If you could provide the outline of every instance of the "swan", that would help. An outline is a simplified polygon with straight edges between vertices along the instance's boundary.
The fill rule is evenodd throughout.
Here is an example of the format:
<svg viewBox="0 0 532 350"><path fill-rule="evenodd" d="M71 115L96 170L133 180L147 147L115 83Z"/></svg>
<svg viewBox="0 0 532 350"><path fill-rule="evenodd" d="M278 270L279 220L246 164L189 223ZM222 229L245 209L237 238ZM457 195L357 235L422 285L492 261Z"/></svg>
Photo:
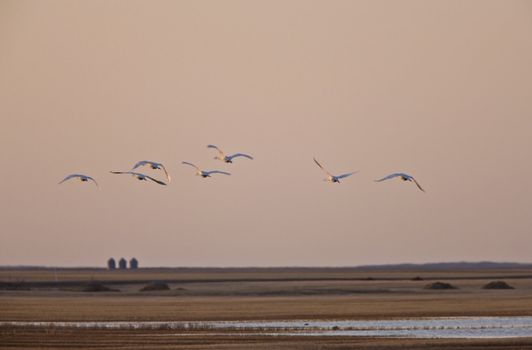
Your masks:
<svg viewBox="0 0 532 350"><path fill-rule="evenodd" d="M206 147L216 149L219 153L214 159L222 160L226 163L233 163L232 159L239 157L244 157L253 160L253 157L249 155L242 153L237 153L230 155L226 155L221 149L214 145L210 144Z"/></svg>
<svg viewBox="0 0 532 350"><path fill-rule="evenodd" d="M209 171L205 171L200 169L195 165L191 163L183 161L182 164L188 165L194 167L196 170L196 175L201 176L204 178L211 177L211 174L218 174L231 175L230 173L222 171L216 170Z"/></svg>
<svg viewBox="0 0 532 350"><path fill-rule="evenodd" d="M327 174L327 178L323 180L325 181L333 183L340 183L340 181L338 180L345 178L354 174L358 172L358 171L348 173L340 175L335 176L330 173L314 158L314 162Z"/></svg>
<svg viewBox="0 0 532 350"><path fill-rule="evenodd" d="M143 160L145 161L141 161L137 162L131 170L132 171L140 167L148 165L149 166L153 169L156 170L163 170L165 174L168 181L169 182L171 182L171 178L164 165L161 163L150 161L149 161Z"/></svg>
<svg viewBox="0 0 532 350"><path fill-rule="evenodd" d="M375 182L379 182L391 179L396 177L400 177L403 181L407 181L414 182L421 191L426 192L416 180L413 176L403 173L394 173L377 180L375 180Z"/></svg>
<svg viewBox="0 0 532 350"><path fill-rule="evenodd" d="M89 176L81 174L71 174L67 176L57 184L61 184L64 182L73 178L77 178L80 179L81 182L88 182L89 180L94 182L98 189L100 189L99 185L98 184L95 179Z"/></svg>
<svg viewBox="0 0 532 350"><path fill-rule="evenodd" d="M165 185L166 186L167 184L150 176L141 173L129 171L126 172L110 171L111 173L116 174L129 174L137 178L138 180L143 181L147 181L148 179L161 185Z"/></svg>

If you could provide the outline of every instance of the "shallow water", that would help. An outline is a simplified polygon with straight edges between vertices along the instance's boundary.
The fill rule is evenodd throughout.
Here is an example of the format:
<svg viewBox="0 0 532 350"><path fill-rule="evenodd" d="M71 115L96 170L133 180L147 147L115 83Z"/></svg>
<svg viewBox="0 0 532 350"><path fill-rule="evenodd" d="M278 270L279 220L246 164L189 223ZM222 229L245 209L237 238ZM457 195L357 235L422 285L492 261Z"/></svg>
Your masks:
<svg viewBox="0 0 532 350"><path fill-rule="evenodd" d="M243 332L241 336L252 335L332 336L352 336L429 338L496 338L519 337L532 337L532 317L453 317L451 318L425 318L382 320L363 320L321 321L317 320L309 321L302 320L286 321L217 321L195 322L53 322L0 322L0 326L23 326L46 327L123 329L159 329L192 330L230 331Z"/></svg>

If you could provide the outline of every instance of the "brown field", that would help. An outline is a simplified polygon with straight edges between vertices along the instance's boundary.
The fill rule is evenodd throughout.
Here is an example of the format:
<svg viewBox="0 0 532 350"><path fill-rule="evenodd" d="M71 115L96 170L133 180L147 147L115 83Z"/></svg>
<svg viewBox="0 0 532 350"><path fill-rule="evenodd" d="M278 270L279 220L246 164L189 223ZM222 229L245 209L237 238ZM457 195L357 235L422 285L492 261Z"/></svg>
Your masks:
<svg viewBox="0 0 532 350"><path fill-rule="evenodd" d="M65 269L57 271L58 283L52 270L32 270L26 271L0 270L0 281L21 282L31 290L0 290L0 321L135 321L268 320L293 319L368 319L440 316L532 316L532 281L530 271L517 270L477 271L439 271L363 272L346 269L247 269L193 270L173 269L126 271L85 270ZM426 348L482 349L493 348L515 349L532 348L532 339L470 340L435 340L358 338L340 337L280 337L240 336L228 332L215 336L205 336L199 331L184 334L169 330L94 330L17 328L0 326L0 348L57 349L66 347L116 349L225 349L232 348L275 349ZM79 288L91 281L100 281L121 292L81 292ZM482 290L481 286L495 279L502 279L514 286L516 290ZM139 288L152 281L167 281L170 291L139 292ZM427 282L441 280L457 286L457 290L423 290ZM423 281L411 281L414 276L422 276Z"/></svg>
<svg viewBox="0 0 532 350"><path fill-rule="evenodd" d="M371 338L337 337L290 337L280 336L272 337L250 336L243 337L229 333L216 336L205 336L201 332L176 335L175 331L117 330L85 330L51 329L47 330L29 329L0 329L0 349L103 349L107 350L124 349L254 349L262 350L271 349L321 350L330 349L340 350L355 349L427 349L431 350L442 349L501 349L512 350L532 348L532 339L501 339L491 340L433 339L429 340L413 339Z"/></svg>

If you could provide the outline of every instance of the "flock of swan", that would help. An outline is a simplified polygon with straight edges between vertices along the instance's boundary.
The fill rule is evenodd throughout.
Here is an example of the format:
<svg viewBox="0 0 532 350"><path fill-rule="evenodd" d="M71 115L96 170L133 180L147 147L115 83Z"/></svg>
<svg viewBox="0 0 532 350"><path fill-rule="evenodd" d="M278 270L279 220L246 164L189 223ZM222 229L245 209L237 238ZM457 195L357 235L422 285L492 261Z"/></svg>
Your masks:
<svg viewBox="0 0 532 350"><path fill-rule="evenodd" d="M171 182L171 177L166 168L162 163L144 160L138 162L128 171L111 171L112 174L123 174L130 175L141 181L151 181L161 185L167 185L167 183L145 174L135 171L142 167L149 167L154 170L161 170L164 172L167 182ZM233 159L241 157L253 160L252 156L242 153L236 153L228 155L223 152L219 147L210 144L206 147L214 149L219 153L213 158L227 163L233 163ZM391 179L398 178L406 182L413 182L421 191L426 192L413 176L403 173L393 173L375 181L380 182ZM196 171L196 175L205 178L210 177L215 174L228 175L232 175L228 172L217 170L203 170L194 164L183 160L182 164L193 167ZM331 183L340 183L340 179L343 179L357 173L358 171L337 175L333 175L327 170L314 158L314 163L328 175L324 180ZM93 177L82 174L69 174L59 184L72 179L77 179L83 182L87 182L91 181L99 188L98 182Z"/></svg>

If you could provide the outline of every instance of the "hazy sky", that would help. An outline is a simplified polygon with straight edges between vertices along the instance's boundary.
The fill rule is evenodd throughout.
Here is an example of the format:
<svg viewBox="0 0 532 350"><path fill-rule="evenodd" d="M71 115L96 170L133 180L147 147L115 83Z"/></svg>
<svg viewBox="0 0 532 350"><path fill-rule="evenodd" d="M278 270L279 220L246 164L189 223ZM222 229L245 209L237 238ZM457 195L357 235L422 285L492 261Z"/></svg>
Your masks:
<svg viewBox="0 0 532 350"><path fill-rule="evenodd" d="M138 257L141 266L341 265L462 260L532 260L532 1L10 1L0 0L0 160L4 170L0 187L0 264L103 265L108 257ZM147 159L165 163L175 180L167 187L107 173L111 170L129 170L136 161ZM426 194L399 180L376 184L373 180L396 170L413 174L427 190ZM211 142L230 152L248 152L255 160L240 159L227 165L213 159L215 152L205 147ZM339 184L328 184L312 160L314 156L333 172L361 171ZM202 180L180 162L184 160L234 173ZM56 185L68 172L91 174L101 183L102 191L79 181ZM147 173L162 178L162 174L146 169Z"/></svg>

